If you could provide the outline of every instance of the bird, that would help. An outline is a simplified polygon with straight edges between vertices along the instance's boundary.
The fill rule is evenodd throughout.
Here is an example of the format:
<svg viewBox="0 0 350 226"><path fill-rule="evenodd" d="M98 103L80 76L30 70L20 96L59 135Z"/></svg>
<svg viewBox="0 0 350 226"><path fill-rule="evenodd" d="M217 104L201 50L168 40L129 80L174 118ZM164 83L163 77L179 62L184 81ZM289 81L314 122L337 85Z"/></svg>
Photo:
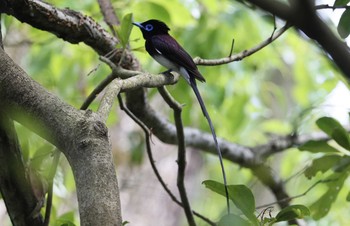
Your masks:
<svg viewBox="0 0 350 226"><path fill-rule="evenodd" d="M208 122L213 138L219 158L224 182L228 213L230 213L229 198L226 175L222 159L222 154L218 143L217 138L213 124L197 86L196 80L202 82L206 81L199 71L191 56L185 50L169 33L170 29L164 22L155 19L151 19L141 23L135 21L132 24L139 27L145 40L145 48L149 55L160 64L171 71L176 72L182 76L192 88L200 105L202 111Z"/></svg>

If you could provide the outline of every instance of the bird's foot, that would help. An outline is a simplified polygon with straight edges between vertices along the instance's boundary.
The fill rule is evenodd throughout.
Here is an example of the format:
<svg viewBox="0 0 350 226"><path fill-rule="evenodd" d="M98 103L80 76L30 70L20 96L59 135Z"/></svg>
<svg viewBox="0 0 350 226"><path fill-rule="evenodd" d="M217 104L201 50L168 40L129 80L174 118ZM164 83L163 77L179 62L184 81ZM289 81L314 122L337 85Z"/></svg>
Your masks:
<svg viewBox="0 0 350 226"><path fill-rule="evenodd" d="M175 77L174 76L171 72L173 71L170 69L168 70L167 70L161 73L162 74L169 76Z"/></svg>

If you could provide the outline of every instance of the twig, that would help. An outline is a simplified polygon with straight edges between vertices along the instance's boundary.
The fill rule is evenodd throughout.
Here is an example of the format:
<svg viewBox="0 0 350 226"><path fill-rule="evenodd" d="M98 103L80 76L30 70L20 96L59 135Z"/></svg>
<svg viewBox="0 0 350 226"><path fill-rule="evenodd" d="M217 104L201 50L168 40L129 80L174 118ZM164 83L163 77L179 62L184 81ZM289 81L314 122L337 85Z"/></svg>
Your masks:
<svg viewBox="0 0 350 226"><path fill-rule="evenodd" d="M106 62L108 60L110 62L112 62L108 59L110 59L117 53L118 49L112 49L111 51L107 52L104 56L100 56L101 61ZM98 63L96 67L91 70L87 75L88 76L92 74L93 72L97 71L101 64L102 63ZM102 60L102 58L106 59L107 60ZM111 64L115 65L112 63L111 63ZM110 65L109 63L108 65Z"/></svg>
<svg viewBox="0 0 350 226"><path fill-rule="evenodd" d="M217 59L202 59L198 57L195 58L194 61L197 65L213 66L231 63L231 62L235 61L239 61L246 57L247 57L253 54L262 49L271 43L283 34L287 29L291 27L292 26L288 23L287 22L284 26L277 31L271 36L256 46L248 50L245 50L237 54L228 57Z"/></svg>
<svg viewBox="0 0 350 226"><path fill-rule="evenodd" d="M80 109L81 110L86 110L88 107L97 96L99 94L116 78L120 78L125 80L119 80L120 84L118 85L120 88L120 92L123 92L139 88L148 87L159 87L165 85L174 84L178 79L180 75L176 74L173 76L167 76L163 74L153 75L149 73L144 73L137 71L127 70L121 67L117 66L108 58L104 57L100 57L100 60L106 63L112 69L112 73L107 76L103 81L101 81L89 95L84 102Z"/></svg>
<svg viewBox="0 0 350 226"><path fill-rule="evenodd" d="M275 14L274 16L273 14L273 18L274 22L273 20L274 24L273 22L274 27L273 28L273 32L271 33L270 40L272 39L277 29L276 20Z"/></svg>
<svg viewBox="0 0 350 226"><path fill-rule="evenodd" d="M184 210L187 218L188 224L191 226L195 226L196 224L194 220L187 194L184 183L186 164L186 151L185 140L182 121L181 116L182 108L180 104L176 102L176 100L172 98L165 88L164 86L158 88L158 90L165 101L174 111L174 116L177 133L178 147L178 161L177 159L178 167L178 171L177 184L179 192L183 205Z"/></svg>
<svg viewBox="0 0 350 226"><path fill-rule="evenodd" d="M228 57L231 57L233 52L234 45L235 41L234 37L232 40L230 51Z"/></svg>
<svg viewBox="0 0 350 226"><path fill-rule="evenodd" d="M258 214L257 218L261 217L261 222L263 222L264 216L267 210L268 212L269 210L269 215L271 219L271 212L273 208L274 207L268 206L270 207L266 207L263 211Z"/></svg>
<svg viewBox="0 0 350 226"><path fill-rule="evenodd" d="M97 86L95 88L92 92L87 98L84 102L80 109L81 110L86 110L88 107L100 92L114 79L114 75L112 74L110 74Z"/></svg>
<svg viewBox="0 0 350 226"><path fill-rule="evenodd" d="M102 122L106 122L106 121L111 110L115 99L120 92L122 84L119 80L115 79L116 80L113 80L107 88L105 93L103 96L99 106L98 111L97 111L101 118Z"/></svg>
<svg viewBox="0 0 350 226"><path fill-rule="evenodd" d="M315 183L309 187L306 191L298 195L283 199L279 200L275 201L277 202L271 202L273 203L266 204L256 207L256 209L259 209L268 207L272 205L287 201L290 201L294 199L299 198L304 196L320 183L326 183L331 182L336 180L333 179L330 179L326 180L320 180Z"/></svg>
<svg viewBox="0 0 350 226"><path fill-rule="evenodd" d="M118 18L115 13L115 11L112 4L109 0L98 0L99 5L105 21L111 30L114 36L116 36L116 33L114 28L113 25L119 25L120 23L119 19Z"/></svg>
<svg viewBox="0 0 350 226"><path fill-rule="evenodd" d="M171 199L173 201L180 206L183 207L182 203L180 202L167 186L163 179L162 178L155 164L150 143L151 134L146 125L140 120L125 106L121 96L119 93L118 98L118 99L121 110L125 111L125 112L131 119L141 127L144 132L145 136L146 145L146 149L151 166L158 180L163 188L169 196ZM194 215L206 222L210 225L212 226L216 226L216 223L215 223L206 217L196 212L197 211L192 211Z"/></svg>
<svg viewBox="0 0 350 226"><path fill-rule="evenodd" d="M349 9L350 7L349 5L339 6L332 6L328 4L323 4L319 5L316 5L315 8L316 10L325 9L333 9L331 10L340 9Z"/></svg>

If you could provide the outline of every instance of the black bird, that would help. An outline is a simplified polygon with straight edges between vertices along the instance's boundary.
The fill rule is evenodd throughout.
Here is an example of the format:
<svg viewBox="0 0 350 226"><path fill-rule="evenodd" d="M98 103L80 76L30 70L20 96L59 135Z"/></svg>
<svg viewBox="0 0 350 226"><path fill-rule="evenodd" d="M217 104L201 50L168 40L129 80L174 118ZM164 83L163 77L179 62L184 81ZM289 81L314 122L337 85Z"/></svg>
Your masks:
<svg viewBox="0 0 350 226"><path fill-rule="evenodd" d="M227 201L228 212L230 212L229 203L229 199L225 172L222 160L222 155L217 140L215 130L198 89L196 83L196 79L205 83L205 78L200 73L192 58L178 43L173 37L168 34L169 28L166 24L158 20L152 19L142 23L133 22L133 24L140 28L144 38L146 40L145 45L146 51L159 63L170 70L178 73L184 77L195 93L204 115L207 119L209 124L219 157L223 176Z"/></svg>

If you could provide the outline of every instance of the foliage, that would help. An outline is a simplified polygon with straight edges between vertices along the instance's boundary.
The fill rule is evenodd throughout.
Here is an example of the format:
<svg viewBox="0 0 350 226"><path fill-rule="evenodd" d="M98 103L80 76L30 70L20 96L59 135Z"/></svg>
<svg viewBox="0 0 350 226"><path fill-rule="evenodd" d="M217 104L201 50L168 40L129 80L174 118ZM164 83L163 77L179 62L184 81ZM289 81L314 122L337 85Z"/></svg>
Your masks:
<svg viewBox="0 0 350 226"><path fill-rule="evenodd" d="M194 200L194 209L213 219L218 219L219 225L271 225L277 222L301 218L311 222L317 221L324 225L339 220L340 224L350 220L343 207L348 205L350 195L348 182L350 143L348 129L333 117L320 117L329 114L321 105L339 81L339 73L320 49L309 41L301 38L298 32L290 29L272 44L242 61L215 67L199 67L208 82L198 85L206 103L218 135L232 142L252 146L265 143L270 139L270 134L284 135L296 132L308 133L318 129L327 134L332 140L312 140L299 147L300 152L294 148L279 157L270 157L271 167L282 174L285 180L305 167L304 177L291 178L294 182L285 184L292 195L301 194L318 181L322 181L301 198L294 201L289 207L273 212L272 216L257 218L256 202L262 198L253 185L255 180L251 172L245 169L240 170L235 166L230 166L229 188L231 201L236 205L235 213L224 215L223 199L217 198L216 193L224 195L223 185L208 178L220 181L221 177L216 157L204 157L205 169L204 185L212 192L198 190L196 199L210 203L210 207ZM119 18L123 18L121 26L116 29L123 47L128 47L128 42L145 70L155 74L163 70L144 51L140 32L130 26L133 12L134 21L144 21L150 18L156 18L164 21L171 26L171 33L192 55L208 59L228 56L233 38L235 40L234 53L251 48L270 36L273 31L273 25L267 15L255 9L249 9L244 5L234 1L176 1L156 0L134 1L115 1L114 6ZM26 72L38 82L70 104L78 108L93 89L109 72L109 68L100 62L96 53L83 44L75 45L65 42L50 34L21 23L10 17L5 17L5 49L14 33L18 32L22 39L18 41L29 40L32 44L27 49L27 54L18 60ZM55 192L52 225L79 225L76 204L66 204L67 200L75 200L73 176L67 162L62 160L55 181ZM45 175L45 166L50 165L52 147L22 126L17 126L25 160ZM114 148L115 159L122 159L120 163L139 170L147 163L143 157L144 142L140 138L142 131L128 126L127 137ZM184 103L183 118L185 125L209 131L200 109L185 81L181 80L175 85L167 88L179 102ZM105 27L96 1L65 1L50 1L58 7L67 7L84 13L92 17ZM349 35L350 12L348 8L343 13L338 26L338 32L343 39ZM148 93L152 105L171 120L171 112L164 108L155 89ZM109 117L108 124L110 128L125 124L125 117L116 109ZM334 6L346 5L349 1L336 0ZM91 110L96 110L97 106L96 102L91 105ZM145 195L142 200L147 203L150 198ZM283 25L277 20L278 28ZM64 214L61 209L69 209ZM348 109L336 109L344 112ZM134 185L141 188L145 185Z"/></svg>
<svg viewBox="0 0 350 226"><path fill-rule="evenodd" d="M349 138L349 134L345 128L335 119L330 117L322 117L316 121L316 123L320 129L332 138L334 142L310 142L301 147L301 150L312 150L313 153L317 152L317 148L323 154L321 157L314 159L311 165L306 169L304 173L307 178L310 179L318 173L321 173L325 184L326 184L327 188L326 192L319 197L310 207L311 213L314 219L318 220L325 216L330 210L338 195L342 189L345 181L349 175L350 165L349 150L350 152Z"/></svg>
<svg viewBox="0 0 350 226"><path fill-rule="evenodd" d="M287 207L283 209L274 217L267 218L263 216L260 222L255 215L255 211L256 209L254 196L252 192L249 188L244 185L229 185L228 187L230 198L235 205L244 215L245 219L238 214L231 214L225 215L221 218L219 222L219 226L238 225L257 225L266 224L270 225L276 222L288 221L293 220L297 218L303 218L310 215L310 211L306 206L302 205L292 205ZM216 193L225 196L224 185L220 183L213 181L204 181L205 186Z"/></svg>

